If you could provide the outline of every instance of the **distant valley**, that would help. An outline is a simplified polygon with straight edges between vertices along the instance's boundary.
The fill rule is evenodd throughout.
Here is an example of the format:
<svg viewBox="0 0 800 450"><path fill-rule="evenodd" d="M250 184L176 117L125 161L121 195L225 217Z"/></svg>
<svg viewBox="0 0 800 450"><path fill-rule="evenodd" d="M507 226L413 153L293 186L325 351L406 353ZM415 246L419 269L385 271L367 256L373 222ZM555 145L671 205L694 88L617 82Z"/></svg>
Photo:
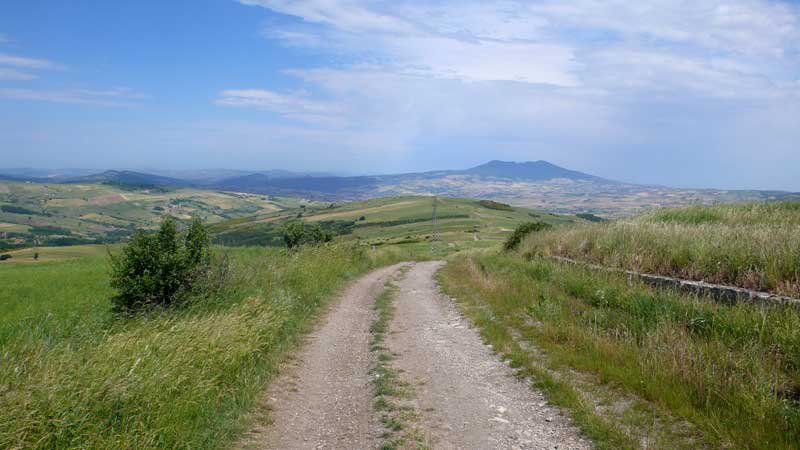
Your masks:
<svg viewBox="0 0 800 450"><path fill-rule="evenodd" d="M216 170L176 171L159 170L154 172L115 170L93 173L83 169L48 171L29 169L0 169L0 180L66 184L101 184L140 189L163 188L171 189L190 188L301 198L323 201L340 201L363 200L376 197L419 195L490 199L520 206L567 214L590 213L609 218L620 218L656 208L696 204L728 203L752 201L800 199L800 194L779 191L692 189L640 185L610 180L557 166L546 161L522 162L492 161L469 169L368 176L337 176L321 173L298 173L279 170L263 171Z"/></svg>

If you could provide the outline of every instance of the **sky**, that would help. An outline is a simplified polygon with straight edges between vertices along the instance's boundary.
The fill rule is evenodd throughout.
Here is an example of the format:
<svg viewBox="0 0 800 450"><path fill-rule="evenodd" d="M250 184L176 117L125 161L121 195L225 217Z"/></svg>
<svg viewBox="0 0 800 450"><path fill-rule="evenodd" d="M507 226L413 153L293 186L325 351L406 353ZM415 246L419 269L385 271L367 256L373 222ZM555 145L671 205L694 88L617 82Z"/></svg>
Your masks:
<svg viewBox="0 0 800 450"><path fill-rule="evenodd" d="M800 190L800 2L765 0L570 0L499 1L495 0L206 0L188 1L3 0L0 4L0 166L49 168L280 169L358 174L466 168L491 160L542 160L612 179L668 186Z"/></svg>

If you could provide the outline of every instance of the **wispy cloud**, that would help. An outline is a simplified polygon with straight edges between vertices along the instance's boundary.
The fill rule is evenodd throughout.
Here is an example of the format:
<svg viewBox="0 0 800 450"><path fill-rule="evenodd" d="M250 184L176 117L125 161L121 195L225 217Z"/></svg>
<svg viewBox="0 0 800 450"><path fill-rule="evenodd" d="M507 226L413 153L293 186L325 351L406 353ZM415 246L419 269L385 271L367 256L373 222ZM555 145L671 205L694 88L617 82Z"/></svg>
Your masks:
<svg viewBox="0 0 800 450"><path fill-rule="evenodd" d="M37 78L36 75L14 69L0 67L0 80L29 80Z"/></svg>
<svg viewBox="0 0 800 450"><path fill-rule="evenodd" d="M290 119L327 125L345 125L337 116L342 112L342 108L335 104L311 100L307 93L284 94L262 89L243 89L241 90L226 90L221 92L215 103L223 106L245 108L254 108L272 111Z"/></svg>
<svg viewBox="0 0 800 450"><path fill-rule="evenodd" d="M730 78L740 72L751 72L771 80L788 76L796 66L787 59L800 52L800 22L795 8L785 4L762 0L712 1L697 4L673 0L657 0L645 4L618 0L599 2L592 0L561 1L549 0L533 3L525 1L444 1L435 3L406 1L387 3L344 0L311 0L303 2L280 0L241 0L243 4L255 5L302 19L307 26L289 26L281 30L271 30L270 35L294 46L327 46L330 50L359 55L390 70L440 78L449 78L467 81L511 81L569 87L588 86L623 89L640 82L644 72L659 72L666 64L691 69L672 71L686 81L675 84L696 89ZM717 62L722 59L736 60L737 69L721 70ZM738 82L764 84L752 77L743 76ZM634 53L638 56L627 61L621 56ZM712 88L707 92L715 96L719 90ZM613 69L612 77L602 69Z"/></svg>
<svg viewBox="0 0 800 450"><path fill-rule="evenodd" d="M132 100L143 98L143 96L135 93L126 88L122 88L110 90L100 91L80 89L58 90L47 90L16 88L0 88L0 98L15 100L37 101L57 103L76 104L106 107L132 107L137 105Z"/></svg>
<svg viewBox="0 0 800 450"><path fill-rule="evenodd" d="M18 67L28 69L60 69L61 66L50 61L42 59L38 59L13 55L0 53L0 65Z"/></svg>

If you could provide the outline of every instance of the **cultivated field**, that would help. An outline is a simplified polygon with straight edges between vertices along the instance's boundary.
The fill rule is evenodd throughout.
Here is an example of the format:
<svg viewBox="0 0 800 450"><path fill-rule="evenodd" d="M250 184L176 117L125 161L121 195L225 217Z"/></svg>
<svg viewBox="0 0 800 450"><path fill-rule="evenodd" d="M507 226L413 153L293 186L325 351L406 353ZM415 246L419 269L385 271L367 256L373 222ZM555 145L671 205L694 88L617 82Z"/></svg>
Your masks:
<svg viewBox="0 0 800 450"><path fill-rule="evenodd" d="M189 189L170 190L166 189L125 189L119 186L99 184L82 185L76 184L49 184L0 182L0 250L37 245L52 246L117 242L126 238L137 228L154 229L166 213L182 221L196 216L209 223L270 212L299 206L300 201L294 199L270 198L260 195Z"/></svg>

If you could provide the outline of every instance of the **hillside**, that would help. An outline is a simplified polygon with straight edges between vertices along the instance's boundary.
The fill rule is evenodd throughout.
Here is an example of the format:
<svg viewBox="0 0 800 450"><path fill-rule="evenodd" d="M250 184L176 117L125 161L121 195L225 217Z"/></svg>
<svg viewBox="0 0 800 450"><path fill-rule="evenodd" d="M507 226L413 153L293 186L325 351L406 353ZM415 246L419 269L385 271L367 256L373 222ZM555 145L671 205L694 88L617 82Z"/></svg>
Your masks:
<svg viewBox="0 0 800 450"><path fill-rule="evenodd" d="M369 245L418 244L429 245L434 230L432 221L433 197L391 197L341 204L323 204L281 211L244 219L235 219L212 225L211 230L215 235L215 241L227 245L283 245L282 230L286 222L299 219L311 224L318 224L338 235L340 241L358 241ZM441 245L455 249L471 247L489 247L497 245L520 223L531 221L540 221L555 224L584 223L582 219L572 216L555 215L538 211L510 206L494 202L468 199L438 198L437 203L437 222L436 229Z"/></svg>
<svg viewBox="0 0 800 450"><path fill-rule="evenodd" d="M147 188L170 187L185 187L192 184L185 180L150 174L132 171L127 171L109 170L101 173L65 179L62 183L81 184L88 184L99 183L131 188Z"/></svg>
<svg viewBox="0 0 800 450"><path fill-rule="evenodd" d="M195 216L212 223L234 218L266 213L298 205L297 200L269 198L259 195L192 189L134 189L127 185L122 187L106 184L45 184L13 182L0 182L0 249L38 245L47 246L116 242L128 236L137 228L153 228L166 213L183 220Z"/></svg>

